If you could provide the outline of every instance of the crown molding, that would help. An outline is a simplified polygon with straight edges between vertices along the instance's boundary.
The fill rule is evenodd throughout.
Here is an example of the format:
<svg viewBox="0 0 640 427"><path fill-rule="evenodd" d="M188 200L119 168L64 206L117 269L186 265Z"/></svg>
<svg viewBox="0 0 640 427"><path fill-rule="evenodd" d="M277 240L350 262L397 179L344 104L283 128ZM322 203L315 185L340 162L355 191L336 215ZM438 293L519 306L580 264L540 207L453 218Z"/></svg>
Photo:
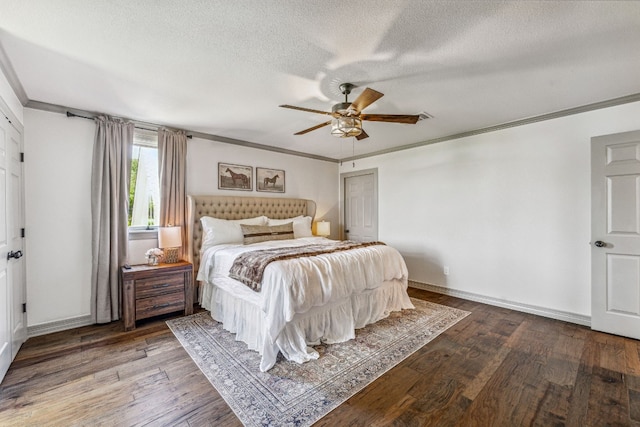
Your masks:
<svg viewBox="0 0 640 427"><path fill-rule="evenodd" d="M420 142L377 151L370 153L340 159L341 162L346 162L410 149L438 143L501 130L559 118L596 110L625 104L640 101L640 93L637 93L629 95L611 99L581 106L540 115L474 130L428 140Z"/></svg>
<svg viewBox="0 0 640 427"><path fill-rule="evenodd" d="M345 162L387 154L458 139L502 130L587 112L611 107L640 101L640 92L625 96L549 113L465 132L450 135L419 142L377 151L370 153L338 159L292 150L201 132L186 130L187 134L197 138L220 142L245 147L335 163ZM96 117L102 113L92 112L36 101L28 100L24 105L25 107L63 114L68 111L79 116ZM156 124L128 119L134 123L140 128L154 130L164 126Z"/></svg>
<svg viewBox="0 0 640 427"><path fill-rule="evenodd" d="M227 137L195 131L185 129L187 135L197 138L220 142L250 148L280 153L300 157L308 158L316 160L338 163L338 159L291 150ZM93 112L37 101L29 100L24 107L62 114L70 112L77 116L85 118L94 118L102 113ZM132 122L139 128L151 130L156 130L164 125L138 121L132 119L122 118Z"/></svg>

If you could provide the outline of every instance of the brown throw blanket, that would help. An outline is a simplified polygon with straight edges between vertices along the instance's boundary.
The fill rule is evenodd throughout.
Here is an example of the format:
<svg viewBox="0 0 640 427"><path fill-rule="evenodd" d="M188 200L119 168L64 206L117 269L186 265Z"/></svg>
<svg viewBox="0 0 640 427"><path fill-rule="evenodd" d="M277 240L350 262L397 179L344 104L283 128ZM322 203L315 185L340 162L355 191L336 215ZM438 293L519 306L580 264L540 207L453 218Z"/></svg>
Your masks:
<svg viewBox="0 0 640 427"><path fill-rule="evenodd" d="M264 270L270 262L296 258L307 257L366 247L376 245L385 245L381 242L366 242L338 241L331 244L319 244L294 247L273 248L246 252L237 256L229 272L230 277L243 283L256 292L260 292Z"/></svg>

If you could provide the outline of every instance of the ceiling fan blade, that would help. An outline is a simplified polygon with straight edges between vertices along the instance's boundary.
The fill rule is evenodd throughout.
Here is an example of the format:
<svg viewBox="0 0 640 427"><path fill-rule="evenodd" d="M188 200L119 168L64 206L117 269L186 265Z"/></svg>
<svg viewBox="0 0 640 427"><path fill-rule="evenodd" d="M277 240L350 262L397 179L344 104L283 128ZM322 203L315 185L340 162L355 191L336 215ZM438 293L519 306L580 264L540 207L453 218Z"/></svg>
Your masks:
<svg viewBox="0 0 640 427"><path fill-rule="evenodd" d="M360 117L363 120L371 121L388 122L410 124L415 124L419 120L420 116L416 115L403 115L381 114L361 114Z"/></svg>
<svg viewBox="0 0 640 427"><path fill-rule="evenodd" d="M351 105L356 111L360 112L365 108L385 95L381 93L369 88L365 88L365 89L356 99Z"/></svg>
<svg viewBox="0 0 640 427"><path fill-rule="evenodd" d="M369 136L363 129L361 133L361 134L356 136L355 138L358 140L361 140L369 137Z"/></svg>
<svg viewBox="0 0 640 427"><path fill-rule="evenodd" d="M328 115L333 115L333 113L324 111L295 106L289 105L281 105L278 107L286 108L303 111L321 114Z"/></svg>
<svg viewBox="0 0 640 427"><path fill-rule="evenodd" d="M332 121L327 121L329 122L322 123L318 125L312 127L298 132L293 135L302 135L315 130L321 128L330 124L331 122Z"/></svg>

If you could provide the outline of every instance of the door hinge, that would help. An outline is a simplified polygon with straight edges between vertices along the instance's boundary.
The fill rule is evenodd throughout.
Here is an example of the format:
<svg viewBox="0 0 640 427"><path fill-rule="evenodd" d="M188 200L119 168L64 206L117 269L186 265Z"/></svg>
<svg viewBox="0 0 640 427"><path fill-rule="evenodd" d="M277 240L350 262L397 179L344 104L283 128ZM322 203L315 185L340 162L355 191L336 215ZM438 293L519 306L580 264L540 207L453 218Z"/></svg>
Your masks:
<svg viewBox="0 0 640 427"><path fill-rule="evenodd" d="M22 312L25 313L26 313L26 303L23 303L22 306Z"/></svg>
<svg viewBox="0 0 640 427"><path fill-rule="evenodd" d="M25 238L25 228L21 228L21 238Z"/></svg>
<svg viewBox="0 0 640 427"><path fill-rule="evenodd" d="M24 152L21 152L20 155L20 162L24 162Z"/></svg>

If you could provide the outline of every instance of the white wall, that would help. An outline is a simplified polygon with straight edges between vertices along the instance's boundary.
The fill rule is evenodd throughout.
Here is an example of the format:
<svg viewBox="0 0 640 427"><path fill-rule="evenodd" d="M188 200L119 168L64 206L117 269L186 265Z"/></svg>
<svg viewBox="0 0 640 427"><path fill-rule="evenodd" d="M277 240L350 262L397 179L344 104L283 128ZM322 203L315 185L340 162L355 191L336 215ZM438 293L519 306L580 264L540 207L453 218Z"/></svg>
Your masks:
<svg viewBox="0 0 640 427"><path fill-rule="evenodd" d="M25 113L25 163L26 259L28 326L71 319L90 314L91 243L91 211L90 190L92 151L95 127L92 121L81 119L72 119L60 114L26 108Z"/></svg>
<svg viewBox="0 0 640 427"><path fill-rule="evenodd" d="M27 264L27 282L28 326L36 326L90 315L91 237L90 188L92 154L95 126L92 121L77 118L72 119L60 114L25 108L25 184ZM318 205L317 216L338 222L338 164L237 146L195 138L188 145L188 192L195 194L222 194L252 196L281 196L314 199ZM218 161L248 165L282 169L286 170L286 193L232 192L217 189L217 165ZM155 239L130 241L130 260L131 264L144 262L144 252L157 244Z"/></svg>
<svg viewBox="0 0 640 427"><path fill-rule="evenodd" d="M393 153L355 161L355 169L349 161L340 168L341 174L361 169L379 168L379 238L399 249L407 261L410 279L501 300L590 316L590 138L594 136L640 129L640 103L634 103ZM444 265L451 269L448 277L443 274ZM418 126L430 126L428 120Z"/></svg>

